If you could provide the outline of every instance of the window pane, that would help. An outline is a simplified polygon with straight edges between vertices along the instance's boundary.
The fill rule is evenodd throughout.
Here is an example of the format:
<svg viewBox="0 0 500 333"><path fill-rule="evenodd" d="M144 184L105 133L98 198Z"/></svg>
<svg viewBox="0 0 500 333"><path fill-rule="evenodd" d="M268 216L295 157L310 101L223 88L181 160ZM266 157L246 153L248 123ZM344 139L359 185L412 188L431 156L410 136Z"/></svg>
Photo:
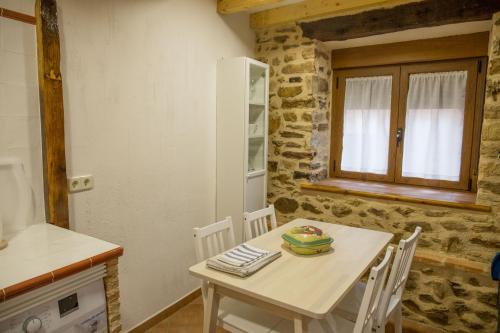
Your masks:
<svg viewBox="0 0 500 333"><path fill-rule="evenodd" d="M449 72L418 74L410 75L407 103L402 172L401 176L453 181L458 181L460 176L465 97L467 74L466 70L456 72Z"/></svg>
<svg viewBox="0 0 500 333"><path fill-rule="evenodd" d="M391 108L392 76L378 76L376 77L363 77L346 79L344 110L343 139L341 170L346 171L380 174L387 174Z"/></svg>

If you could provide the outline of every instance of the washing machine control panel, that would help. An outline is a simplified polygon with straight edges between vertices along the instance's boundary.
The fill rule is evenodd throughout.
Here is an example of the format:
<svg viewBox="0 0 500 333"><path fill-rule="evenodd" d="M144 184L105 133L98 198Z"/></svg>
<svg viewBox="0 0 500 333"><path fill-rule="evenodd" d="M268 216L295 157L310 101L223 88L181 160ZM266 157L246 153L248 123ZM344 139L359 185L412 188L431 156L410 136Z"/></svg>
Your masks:
<svg viewBox="0 0 500 333"><path fill-rule="evenodd" d="M103 284L103 280L98 280L66 295L31 308L27 309L23 312L4 321L0 322L0 332L5 333L107 333L107 326L106 303Z"/></svg>

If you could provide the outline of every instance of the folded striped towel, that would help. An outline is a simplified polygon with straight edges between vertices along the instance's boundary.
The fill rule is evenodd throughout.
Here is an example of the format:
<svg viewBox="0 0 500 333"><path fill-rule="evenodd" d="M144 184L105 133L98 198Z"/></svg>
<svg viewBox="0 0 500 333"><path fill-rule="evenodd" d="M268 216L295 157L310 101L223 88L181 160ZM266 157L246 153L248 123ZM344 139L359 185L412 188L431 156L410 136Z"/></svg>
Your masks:
<svg viewBox="0 0 500 333"><path fill-rule="evenodd" d="M264 266L281 256L281 251L270 251L257 248L245 243L242 244L223 253L208 259L207 262L207 266L211 268L244 277L249 276Z"/></svg>

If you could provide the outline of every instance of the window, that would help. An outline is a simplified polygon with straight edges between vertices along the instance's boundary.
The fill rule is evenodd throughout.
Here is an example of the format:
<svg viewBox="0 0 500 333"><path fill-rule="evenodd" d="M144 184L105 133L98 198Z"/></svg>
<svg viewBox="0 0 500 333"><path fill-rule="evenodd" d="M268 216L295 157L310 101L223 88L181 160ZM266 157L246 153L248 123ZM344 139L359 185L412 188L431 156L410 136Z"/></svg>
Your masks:
<svg viewBox="0 0 500 333"><path fill-rule="evenodd" d="M332 132L331 174L337 177L370 180L455 189L472 190L476 187L470 180L475 176L477 167L480 126L480 106L482 101L480 89L483 85L478 83L483 76L478 76L483 59L465 60L339 70L335 72L334 110Z"/></svg>

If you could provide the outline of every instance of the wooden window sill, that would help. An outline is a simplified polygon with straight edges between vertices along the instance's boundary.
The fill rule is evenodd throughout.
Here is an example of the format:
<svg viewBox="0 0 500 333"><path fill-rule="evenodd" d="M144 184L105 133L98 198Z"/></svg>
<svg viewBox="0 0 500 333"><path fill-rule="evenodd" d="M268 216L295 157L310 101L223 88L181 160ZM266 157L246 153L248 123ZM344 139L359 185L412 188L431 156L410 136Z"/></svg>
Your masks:
<svg viewBox="0 0 500 333"><path fill-rule="evenodd" d="M338 193L380 199L388 200L455 208L486 212L490 212L492 207L476 204L476 193L461 191L454 191L413 186L354 180L331 178L313 183L305 183L301 184L301 188L305 190L309 190L334 193Z"/></svg>

